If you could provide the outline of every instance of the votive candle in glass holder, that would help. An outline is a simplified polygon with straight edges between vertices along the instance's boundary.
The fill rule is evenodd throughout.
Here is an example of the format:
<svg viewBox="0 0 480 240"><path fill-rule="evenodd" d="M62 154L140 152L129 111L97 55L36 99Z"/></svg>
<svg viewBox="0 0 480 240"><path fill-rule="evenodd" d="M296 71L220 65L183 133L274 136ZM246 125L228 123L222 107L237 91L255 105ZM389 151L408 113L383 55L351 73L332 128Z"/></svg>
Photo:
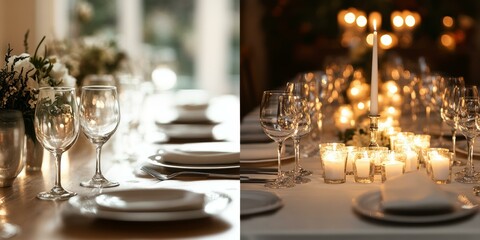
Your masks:
<svg viewBox="0 0 480 240"><path fill-rule="evenodd" d="M344 183L346 180L346 164L347 152L344 148L339 150L326 150L323 154L322 159L323 165L324 183L333 183L335 184L340 183Z"/></svg>
<svg viewBox="0 0 480 240"><path fill-rule="evenodd" d="M324 158L324 154L327 150L331 150L335 151L340 150L344 150L346 147L344 143L323 143L319 144L320 159L322 168L325 169L324 166L323 160ZM324 178L324 175L323 176Z"/></svg>
<svg viewBox="0 0 480 240"><path fill-rule="evenodd" d="M413 141L414 145L419 149L423 149L430 148L431 142L430 144L431 137L430 135L422 134L416 134L415 136L414 134Z"/></svg>
<svg viewBox="0 0 480 240"><path fill-rule="evenodd" d="M424 150L425 165L427 173L431 178L435 182L440 184L449 183L451 182L451 175L452 161L451 154L448 149L444 148L429 148Z"/></svg>
<svg viewBox="0 0 480 240"><path fill-rule="evenodd" d="M410 145L404 144L406 145L397 146L399 145L396 146L397 150L395 151L403 152L405 155L405 172L409 172L416 171L419 169L419 154L417 150L416 152L416 149Z"/></svg>
<svg viewBox="0 0 480 240"><path fill-rule="evenodd" d="M346 172L347 175L352 175L353 173L353 164L354 154L353 154L358 148L355 146L348 146L346 147L347 155Z"/></svg>
<svg viewBox="0 0 480 240"><path fill-rule="evenodd" d="M390 137L390 148L391 150L395 150L396 144L400 142L408 142L413 140L414 133L412 132L400 132Z"/></svg>
<svg viewBox="0 0 480 240"><path fill-rule="evenodd" d="M374 158L374 154L372 154L372 151L363 150L363 151L359 150L361 151L356 151L352 152L353 162L353 166L354 178L355 182L360 183L371 183L374 181L375 167Z"/></svg>
<svg viewBox="0 0 480 240"><path fill-rule="evenodd" d="M391 151L388 154L387 160L383 161L381 167L382 182L384 182L390 179L403 175L405 171L405 162L406 155L399 152Z"/></svg>
<svg viewBox="0 0 480 240"><path fill-rule="evenodd" d="M375 173L381 174L381 165L384 159L386 159L386 158L388 154L388 147L364 147L359 149L360 150L370 151L371 152L375 167Z"/></svg>

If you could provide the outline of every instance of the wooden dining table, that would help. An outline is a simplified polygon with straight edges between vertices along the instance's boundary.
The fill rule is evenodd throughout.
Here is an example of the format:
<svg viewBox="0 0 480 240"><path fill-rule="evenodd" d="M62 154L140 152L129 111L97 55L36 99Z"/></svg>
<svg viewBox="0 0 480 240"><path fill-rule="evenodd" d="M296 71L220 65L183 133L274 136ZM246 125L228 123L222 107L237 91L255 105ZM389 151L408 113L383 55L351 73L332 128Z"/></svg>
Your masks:
<svg viewBox="0 0 480 240"><path fill-rule="evenodd" d="M24 169L17 177L12 187L0 188L0 221L19 225L20 231L13 239L220 239L239 239L240 233L240 221L239 217L240 199L240 185L238 180L195 178L182 178L165 181L159 181L139 170L142 163L148 156L154 154L158 148L169 144L168 142L158 143L150 141L144 141L136 143L141 147L137 150L138 156L134 159L121 158L114 144L114 140L106 144L102 153L102 170L106 178L120 182L120 187L102 189L81 187L78 183L89 179L93 176L95 169L95 151L92 144L81 134L74 146L63 154L61 165L62 184L65 189L75 192L80 196L93 196L114 191L132 189L163 189L167 188L182 189L203 193L214 192L226 194L231 200L227 207L219 213L212 216L196 219L172 221L119 221L88 216L67 214L68 201L46 201L35 198L39 192L52 189L54 180L55 168L53 158L48 151L44 152L42 171L28 172ZM148 131L157 131L155 128ZM152 122L153 118L146 121Z"/></svg>
<svg viewBox="0 0 480 240"><path fill-rule="evenodd" d="M281 207L258 213L241 216L241 238L246 240L277 239L325 239L334 240L353 239L357 240L362 239L368 240L377 239L430 239L434 240L449 239L480 239L480 214L475 212L465 217L444 221L426 223L402 223L387 221L358 214L353 207L353 200L358 198L364 194L374 191L379 191L383 183L380 175L376 173L374 183L355 183L353 175L347 175L345 184L329 184L324 182L319 154L317 152L302 158L301 163L305 169L313 171L312 175L308 176L309 182L302 184L298 184L292 188L273 189L265 187L265 183L250 183L246 182L241 184L241 191L262 191L275 194L281 201ZM465 184L459 183L452 179L452 183L439 185L441 189L457 194L464 194L475 204L480 204L480 197L474 195L472 189L475 184ZM324 124L321 142L339 142L335 128ZM242 168L248 168L267 169L276 168L276 161L257 163L249 163L245 159ZM253 122L258 121L258 112L253 111L242 121L242 129ZM291 157L282 161L282 170L287 171L293 169L295 160ZM243 175L259 178L271 179L276 177L275 175L247 174ZM287 140L287 149L285 154L292 156L291 142ZM452 145L450 141L446 136L442 141L445 146ZM432 136L432 146L438 143L439 136ZM480 159L475 158L474 162L476 169L480 169ZM455 166L451 172L455 173L462 170L463 166ZM466 154L457 153L457 158L466 161ZM417 123L413 124L407 120L404 126L423 125ZM425 172L425 168L421 167L418 171ZM411 186L413 192L417 186ZM309 144L304 140L303 144Z"/></svg>

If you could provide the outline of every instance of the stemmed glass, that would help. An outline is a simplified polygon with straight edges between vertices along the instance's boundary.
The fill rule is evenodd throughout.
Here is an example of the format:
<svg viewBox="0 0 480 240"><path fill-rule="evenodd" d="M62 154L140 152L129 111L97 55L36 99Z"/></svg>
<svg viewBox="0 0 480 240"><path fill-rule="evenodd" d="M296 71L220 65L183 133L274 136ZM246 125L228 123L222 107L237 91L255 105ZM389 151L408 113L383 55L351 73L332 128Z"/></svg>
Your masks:
<svg viewBox="0 0 480 240"><path fill-rule="evenodd" d="M460 161L456 160L456 136L458 125L458 118L460 98L460 89L464 86L464 82L463 77L451 77L446 79L446 87L443 94L442 99L442 103L440 111L441 116L444 121L451 127L452 135L452 149L454 158L452 163L457 166L462 164Z"/></svg>
<svg viewBox="0 0 480 240"><path fill-rule="evenodd" d="M425 107L426 120L427 124L426 123L423 131L428 134L430 131L429 126L430 122L430 118L432 109L435 110L438 105L438 100L437 95L441 94L441 80L442 78L438 75L427 75L422 78L420 82L419 94L422 102Z"/></svg>
<svg viewBox="0 0 480 240"><path fill-rule="evenodd" d="M474 169L473 162L473 151L474 141L476 137L480 134L480 131L477 125L478 118L480 117L480 104L478 91L476 86L468 86L464 88L463 87L460 99L458 127L462 134L467 138L468 150L467 167L466 171L464 175L457 178L456 181L463 183L479 183L480 179L474 175L476 174Z"/></svg>
<svg viewBox="0 0 480 240"><path fill-rule="evenodd" d="M265 134L278 144L277 153L277 164L278 162L277 178L274 182L269 182L264 186L271 188L287 188L295 186L293 179L287 176L281 169L281 157L284 141L288 138L294 135L297 130L296 113L289 102L294 101L294 95L288 93L283 91L264 91L260 108L260 122Z"/></svg>
<svg viewBox="0 0 480 240"><path fill-rule="evenodd" d="M308 83L302 82L288 82L286 88L288 93L298 96L298 99L295 99L294 103L296 110L298 123L297 121L298 128L296 132L292 137L294 145L295 153L295 167L293 173L296 183L305 183L309 181L309 179L304 177L311 175L312 171L307 170L303 168L300 164L300 142L301 138L308 134L312 130L311 113L309 108L310 92L310 87Z"/></svg>
<svg viewBox="0 0 480 240"><path fill-rule="evenodd" d="M120 114L119 103L117 95L117 90L115 86L105 86L97 85L95 86L83 86L82 89L80 101L80 109L79 113L80 117L80 124L85 135L96 147L96 168L95 173L91 180L85 182L81 182L80 185L84 187L97 187L106 188L119 186L119 182L112 182L108 180L102 175L101 168L101 154L102 146L106 143L116 130L119 124L120 118Z"/></svg>
<svg viewBox="0 0 480 240"><path fill-rule="evenodd" d="M77 194L66 190L61 186L61 159L62 153L69 149L75 142L78 136L79 130L79 122L77 108L75 89L67 87L41 87L39 91L38 99L35 111L34 123L36 136L41 145L53 154L55 158L56 172L54 186L49 192L42 192L37 195L38 198L44 200L65 200Z"/></svg>

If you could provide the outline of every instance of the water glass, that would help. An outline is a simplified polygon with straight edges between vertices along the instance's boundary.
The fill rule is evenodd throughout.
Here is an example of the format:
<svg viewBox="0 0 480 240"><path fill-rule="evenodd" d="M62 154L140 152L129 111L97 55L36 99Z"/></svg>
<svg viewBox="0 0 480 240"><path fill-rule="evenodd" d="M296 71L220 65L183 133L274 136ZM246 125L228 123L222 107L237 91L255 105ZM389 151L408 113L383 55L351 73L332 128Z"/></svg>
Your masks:
<svg viewBox="0 0 480 240"><path fill-rule="evenodd" d="M15 110L0 110L0 187L8 187L12 185L16 177L23 167L22 161L24 153L24 148L25 132L22 112Z"/></svg>

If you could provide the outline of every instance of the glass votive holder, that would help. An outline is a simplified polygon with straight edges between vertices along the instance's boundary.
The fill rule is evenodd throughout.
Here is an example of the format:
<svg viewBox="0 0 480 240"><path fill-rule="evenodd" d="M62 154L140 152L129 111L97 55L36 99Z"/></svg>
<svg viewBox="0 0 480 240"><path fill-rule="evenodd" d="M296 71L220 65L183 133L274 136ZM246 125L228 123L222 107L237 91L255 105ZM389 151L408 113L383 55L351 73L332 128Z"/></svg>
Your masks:
<svg viewBox="0 0 480 240"><path fill-rule="evenodd" d="M419 149L423 149L430 148L431 142L430 144L431 137L430 135L422 134L416 134L415 136L414 134L413 141L414 145Z"/></svg>
<svg viewBox="0 0 480 240"><path fill-rule="evenodd" d="M364 147L359 149L360 150L362 150L371 152L375 167L375 173L380 174L381 172L381 165L384 159L386 159L386 158L388 154L388 147Z"/></svg>
<svg viewBox="0 0 480 240"><path fill-rule="evenodd" d="M405 154L405 172L409 172L416 171L419 169L420 164L418 151L416 150L414 146L407 145L403 145L401 146L396 146L397 150L395 151L401 152Z"/></svg>
<svg viewBox="0 0 480 240"><path fill-rule="evenodd" d="M435 183L442 184L451 183L452 161L452 155L447 148L430 148L425 151L425 156L427 173Z"/></svg>
<svg viewBox="0 0 480 240"><path fill-rule="evenodd" d="M359 148L355 146L348 146L346 147L347 155L346 172L347 175L353 175L354 171L353 170L353 159L354 155L353 153Z"/></svg>
<svg viewBox="0 0 480 240"><path fill-rule="evenodd" d="M325 169L324 166L323 160L325 152L328 150L334 150L332 151L340 150L344 150L346 147L344 143L338 143L334 142L336 143L323 143L319 144L320 160L322 168L323 169ZM324 175L323 176L324 178Z"/></svg>
<svg viewBox="0 0 480 240"><path fill-rule="evenodd" d="M384 182L390 179L403 175L405 171L405 163L406 155L403 153L394 151L390 151L389 150L388 155L386 160L382 162L381 169L382 182Z"/></svg>
<svg viewBox="0 0 480 240"><path fill-rule="evenodd" d="M360 183L371 183L374 181L375 167L375 163L373 151L365 150L363 150L358 151L354 151L351 153L353 160L353 168L354 178L355 182Z"/></svg>
<svg viewBox="0 0 480 240"><path fill-rule="evenodd" d="M325 150L322 157L323 167L324 182L327 183L335 183L333 184L344 183L346 180L346 163L347 153L346 148L338 150Z"/></svg>
<svg viewBox="0 0 480 240"><path fill-rule="evenodd" d="M395 135L392 135L390 138L390 148L391 150L395 150L395 144L399 142L404 142L408 141L413 138L414 134L413 132L400 132Z"/></svg>

